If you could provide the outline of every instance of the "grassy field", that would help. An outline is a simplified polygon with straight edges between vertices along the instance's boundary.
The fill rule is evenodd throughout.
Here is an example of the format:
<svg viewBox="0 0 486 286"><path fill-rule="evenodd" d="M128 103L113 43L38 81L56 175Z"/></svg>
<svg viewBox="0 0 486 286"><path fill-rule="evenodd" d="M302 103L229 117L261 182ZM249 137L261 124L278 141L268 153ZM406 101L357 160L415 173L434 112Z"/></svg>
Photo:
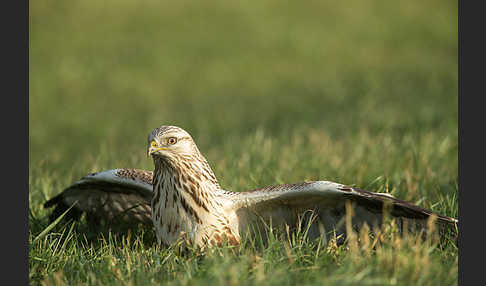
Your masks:
<svg viewBox="0 0 486 286"><path fill-rule="evenodd" d="M266 247L249 241L236 248L222 247L202 252L181 253L176 249L162 249L157 246L150 230L137 229L127 235L91 233L85 222L76 223L62 222L47 234L36 239L49 224L44 202L87 173L120 167L153 169L152 161L145 156L147 134L160 125L177 125L189 131L212 166L223 188L241 191L271 184L318 180L331 180L375 191L386 192L449 216L457 217L458 176L457 61L457 2L440 0L420 1L268 1L249 3L242 1L77 1L39 0L30 2L29 193L29 274L32 285L145 285L151 283L178 285L288 285L456 285L458 274L458 248L451 243L439 249L435 240L420 241L412 237L399 238L390 226L375 246L373 237L364 233L341 247L330 242L308 241L300 235L291 241L275 238Z"/></svg>

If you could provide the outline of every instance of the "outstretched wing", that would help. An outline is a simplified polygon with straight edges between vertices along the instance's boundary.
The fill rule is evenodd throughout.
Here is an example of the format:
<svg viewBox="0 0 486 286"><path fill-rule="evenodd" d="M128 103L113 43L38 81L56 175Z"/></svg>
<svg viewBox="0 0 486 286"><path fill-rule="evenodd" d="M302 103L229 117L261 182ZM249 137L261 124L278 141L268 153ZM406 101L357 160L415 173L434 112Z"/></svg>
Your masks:
<svg viewBox="0 0 486 286"><path fill-rule="evenodd" d="M292 227L299 227L299 222L306 224L312 219L312 223L308 233L311 238L319 237L323 231L328 232L335 229L338 234L345 233L346 201L350 202L353 210L352 227L356 230L366 222L369 227L380 226L383 221L383 217L385 213L396 219L400 228L406 225L408 229L426 228L428 217L433 215L441 229L455 228L456 220L452 218L438 214L405 201L397 199L388 194L374 193L328 181L304 182L303 183L272 186L247 192L233 193L232 197L238 218L240 231L245 231L250 222L260 224L258 228L262 229L262 219L266 224L279 225L286 224Z"/></svg>
<svg viewBox="0 0 486 286"><path fill-rule="evenodd" d="M152 185L153 172L135 169L114 169L90 174L82 178L53 198L44 203L44 208L56 206L50 217L51 222L76 202L75 206L66 215L77 220L85 212L89 221L122 221L126 223L143 223L152 226L151 213Z"/></svg>

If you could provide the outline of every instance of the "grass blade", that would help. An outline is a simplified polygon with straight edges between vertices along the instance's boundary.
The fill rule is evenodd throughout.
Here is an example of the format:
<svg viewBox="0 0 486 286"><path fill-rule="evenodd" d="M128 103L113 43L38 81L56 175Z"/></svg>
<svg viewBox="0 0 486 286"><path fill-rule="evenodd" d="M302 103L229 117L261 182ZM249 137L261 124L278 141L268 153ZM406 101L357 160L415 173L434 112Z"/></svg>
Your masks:
<svg viewBox="0 0 486 286"><path fill-rule="evenodd" d="M33 241L35 244L35 242L43 237L58 224L67 213L72 208L76 205L77 201L72 205L53 222L42 231Z"/></svg>

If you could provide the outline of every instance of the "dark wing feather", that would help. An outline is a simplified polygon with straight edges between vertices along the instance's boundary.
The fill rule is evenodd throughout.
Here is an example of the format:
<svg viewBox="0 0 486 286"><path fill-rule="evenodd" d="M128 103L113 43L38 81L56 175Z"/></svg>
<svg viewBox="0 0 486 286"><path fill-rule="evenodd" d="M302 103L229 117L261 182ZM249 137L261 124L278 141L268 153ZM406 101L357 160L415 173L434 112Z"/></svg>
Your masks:
<svg viewBox="0 0 486 286"><path fill-rule="evenodd" d="M61 214L76 202L76 204L67 214L68 218L78 219L85 212L89 220L94 222L105 221L109 223L116 221L121 221L128 224L137 223L141 223L152 226L151 214L152 182L153 173L148 171L133 169L114 169L88 175L82 178L45 203L44 208L56 207L49 217L52 222Z"/></svg>
<svg viewBox="0 0 486 286"><path fill-rule="evenodd" d="M352 219L353 227L357 229L366 223L371 227L381 225L385 209L398 223L401 228L406 223L410 230L425 229L429 217L433 215L437 218L436 222L442 232L446 229L456 230L457 220L434 212L405 201L397 199L387 194L374 193L328 181L319 181L294 184L277 185L242 193L233 193L232 197L239 219L241 232L250 222L254 223L263 221L268 224L277 225L287 224L291 227L297 227L298 221L314 211L313 221L319 223L313 223L309 231L309 237L317 237L321 235L323 229L327 232L335 229L339 234L345 232L344 220L346 213L346 200L352 203L354 215Z"/></svg>

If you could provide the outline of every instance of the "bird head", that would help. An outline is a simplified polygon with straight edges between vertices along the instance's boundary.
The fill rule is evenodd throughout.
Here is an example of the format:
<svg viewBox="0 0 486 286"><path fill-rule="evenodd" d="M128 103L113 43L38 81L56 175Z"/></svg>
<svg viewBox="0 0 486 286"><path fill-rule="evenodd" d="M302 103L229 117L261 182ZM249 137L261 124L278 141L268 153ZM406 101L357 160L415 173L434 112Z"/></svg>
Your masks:
<svg viewBox="0 0 486 286"><path fill-rule="evenodd" d="M220 186L211 168L206 160L199 150L189 133L179 127L173 126L162 126L155 129L149 134L148 139L147 155L153 158L155 165L155 172L162 170L166 172L182 172L185 174L184 178L189 178L190 182L194 184L196 183L200 186L204 186L211 189L220 189ZM160 163L164 163L162 168ZM176 168L168 168L170 166Z"/></svg>
<svg viewBox="0 0 486 286"><path fill-rule="evenodd" d="M199 152L190 134L181 128L174 126L162 126L155 129L149 134L148 139L147 155L151 156L155 159L155 157L169 159L183 155L197 155Z"/></svg>

